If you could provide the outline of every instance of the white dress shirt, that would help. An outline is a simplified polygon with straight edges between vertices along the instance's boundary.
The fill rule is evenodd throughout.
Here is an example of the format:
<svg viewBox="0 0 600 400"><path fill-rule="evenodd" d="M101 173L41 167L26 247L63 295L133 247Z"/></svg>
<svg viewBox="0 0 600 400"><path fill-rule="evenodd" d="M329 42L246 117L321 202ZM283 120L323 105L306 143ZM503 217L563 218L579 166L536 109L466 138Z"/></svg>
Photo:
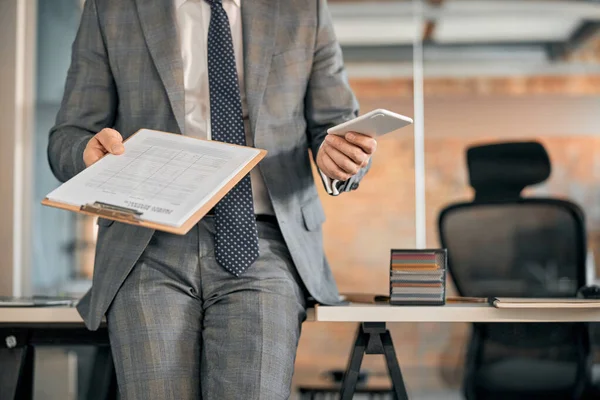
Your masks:
<svg viewBox="0 0 600 400"><path fill-rule="evenodd" d="M211 6L204 0L174 0L183 64L185 99L185 135L211 140L210 104L208 72L207 45L208 34L211 12ZM242 28L240 0L223 0L222 4L227 14L230 24L238 77L247 145L253 147L253 140L249 127L248 111L246 102L244 81ZM257 167L251 171L251 178L254 203L254 210L256 214L275 214L263 179Z"/></svg>
<svg viewBox="0 0 600 400"><path fill-rule="evenodd" d="M204 0L174 0L184 72L185 108L185 135L211 140L209 86L207 56L207 43L211 12L211 6ZM243 62L243 42L240 0L223 0L222 5L227 14L230 24L240 91L247 146L253 146L253 140L249 127L248 112L245 93ZM255 214L273 214L274 210L266 186L258 168L254 168L251 172L251 179ZM339 194L339 181L328 178L321 171L321 175L328 193L335 195Z"/></svg>

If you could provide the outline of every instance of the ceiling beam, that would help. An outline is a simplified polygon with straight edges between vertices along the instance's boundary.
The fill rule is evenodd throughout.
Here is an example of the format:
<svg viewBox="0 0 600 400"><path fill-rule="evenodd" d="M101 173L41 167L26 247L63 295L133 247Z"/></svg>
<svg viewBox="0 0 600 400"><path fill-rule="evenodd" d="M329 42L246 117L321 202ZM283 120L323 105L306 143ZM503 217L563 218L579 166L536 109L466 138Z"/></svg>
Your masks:
<svg viewBox="0 0 600 400"><path fill-rule="evenodd" d="M600 36L600 21L583 21L566 42L548 46L547 50L549 59L552 61L565 60L569 59L579 51L587 46L592 41Z"/></svg>
<svg viewBox="0 0 600 400"><path fill-rule="evenodd" d="M539 62L545 60L546 55L544 49L557 43L522 42L518 43L513 42L503 43L481 43L441 44L433 42L424 42L425 60L430 59L440 61L446 59L477 60L526 60ZM345 62L400 62L412 60L412 45L342 45Z"/></svg>

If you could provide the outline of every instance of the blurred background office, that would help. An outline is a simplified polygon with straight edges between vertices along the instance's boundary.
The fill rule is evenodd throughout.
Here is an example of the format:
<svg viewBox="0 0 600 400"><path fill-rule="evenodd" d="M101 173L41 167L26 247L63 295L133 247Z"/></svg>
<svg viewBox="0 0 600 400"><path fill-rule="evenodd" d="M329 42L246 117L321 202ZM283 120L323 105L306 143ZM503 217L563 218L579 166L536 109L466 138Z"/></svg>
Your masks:
<svg viewBox="0 0 600 400"><path fill-rule="evenodd" d="M568 199L584 209L587 234L586 280L591 283L600 272L600 2L593 0L329 0L330 10L345 59L349 79L364 112L377 108L385 108L415 118L415 125L381 138L371 171L357 192L332 199L320 190L327 217L324 229L326 251L342 293L387 293L390 248L439 247L438 214L448 203L473 199L467 172L466 149L475 145L511 141L539 141L549 155L552 172L548 179L525 190L526 195ZM40 206L42 198L58 185L46 162L47 135L60 105L73 40L77 30L83 0L0 0L0 249L0 295L80 295L88 289L93 271L93 253L96 228L94 219ZM416 399L461 398L465 351L470 335L470 324L392 324L391 329L409 392ZM304 324L296 365L295 384L302 387L323 381L325 372L345 367L356 326L352 324ZM39 353L38 398L76 398L76 353L71 349L52 349ZM381 358L366 358L363 364L373 382L384 382L385 366Z"/></svg>

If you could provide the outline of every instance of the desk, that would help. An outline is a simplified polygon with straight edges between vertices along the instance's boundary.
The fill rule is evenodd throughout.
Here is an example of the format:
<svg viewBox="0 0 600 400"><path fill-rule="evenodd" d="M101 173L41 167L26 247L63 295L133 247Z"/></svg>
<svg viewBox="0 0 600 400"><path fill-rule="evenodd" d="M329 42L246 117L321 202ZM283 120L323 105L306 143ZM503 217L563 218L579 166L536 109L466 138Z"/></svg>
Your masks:
<svg viewBox="0 0 600 400"><path fill-rule="evenodd" d="M0 307L0 314L0 378L0 400L27 400L33 397L33 374L35 346L62 346L85 345L95 346L97 351L94 361L92 375L94 379L90 382L87 399L107 400L116 398L116 383L106 327L102 325L99 330L94 332L88 331L76 309L71 307Z"/></svg>
<svg viewBox="0 0 600 400"><path fill-rule="evenodd" d="M31 399L33 394L33 371L35 346L51 345L55 346L92 345L99 348L95 358L92 375L93 379L88 390L88 399L106 400L115 398L116 384L107 331L104 325L96 332L88 331L76 309L72 307L0 307L0 372L0 400L24 400ZM307 311L307 321L314 321L314 309L310 307Z"/></svg>
<svg viewBox="0 0 600 400"><path fill-rule="evenodd" d="M443 306L392 306L385 304L351 304L344 306L315 306L315 322L355 322L360 324L341 386L340 400L350 400L354 395L362 361L364 354L384 354L396 399L409 399L406 390L390 333L387 329L386 322L475 322L500 323L515 322L528 323L551 322L600 322L600 309L547 308L533 309L497 309L485 303L454 303Z"/></svg>
<svg viewBox="0 0 600 400"><path fill-rule="evenodd" d="M0 307L0 325L23 326L29 326L37 324L48 324L54 326L77 325L80 327L84 327L82 318L74 307Z"/></svg>
<svg viewBox="0 0 600 400"><path fill-rule="evenodd" d="M444 306L391 306L387 304L351 304L344 306L316 306L307 310L307 322L355 322L360 324L341 390L341 399L351 399L354 393L364 353L385 355L396 398L408 399L392 341L386 326L390 322L600 322L600 309L497 309L485 304L448 304ZM33 347L39 345L93 345L102 347L94 364L94 379L89 391L91 399L111 399L111 392L107 389L115 384L112 372L112 361L108 347L108 336L104 326L95 332L88 332L75 308L67 307L25 307L21 308L0 308L0 337L2 341L0 352L0 400L27 399L31 397L31 386L33 375Z"/></svg>
<svg viewBox="0 0 600 400"><path fill-rule="evenodd" d="M83 327L84 325L80 315L74 307L0 307L0 328L3 325L9 325L12 327L19 327L23 326L28 327L39 324L43 325L47 325L51 327L64 326L72 327L75 326ZM307 309L307 321L315 321L314 308Z"/></svg>
<svg viewBox="0 0 600 400"><path fill-rule="evenodd" d="M518 309L494 308L485 303L454 303L443 306L391 306L387 304L351 304L347 306L324 306L316 305L315 310L315 321L324 322L473 322L600 322L600 308L594 309L557 308L535 309Z"/></svg>

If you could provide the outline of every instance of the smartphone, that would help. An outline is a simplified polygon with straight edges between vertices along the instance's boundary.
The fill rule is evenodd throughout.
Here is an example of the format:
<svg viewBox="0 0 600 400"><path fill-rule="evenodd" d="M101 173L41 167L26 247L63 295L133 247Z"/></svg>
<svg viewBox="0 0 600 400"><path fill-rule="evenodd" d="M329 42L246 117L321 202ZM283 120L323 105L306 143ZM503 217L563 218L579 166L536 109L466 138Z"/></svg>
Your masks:
<svg viewBox="0 0 600 400"><path fill-rule="evenodd" d="M383 109L376 109L356 118L330 128L326 131L330 134L343 135L348 132L356 132L373 137L380 136L411 124L414 122L411 118Z"/></svg>

